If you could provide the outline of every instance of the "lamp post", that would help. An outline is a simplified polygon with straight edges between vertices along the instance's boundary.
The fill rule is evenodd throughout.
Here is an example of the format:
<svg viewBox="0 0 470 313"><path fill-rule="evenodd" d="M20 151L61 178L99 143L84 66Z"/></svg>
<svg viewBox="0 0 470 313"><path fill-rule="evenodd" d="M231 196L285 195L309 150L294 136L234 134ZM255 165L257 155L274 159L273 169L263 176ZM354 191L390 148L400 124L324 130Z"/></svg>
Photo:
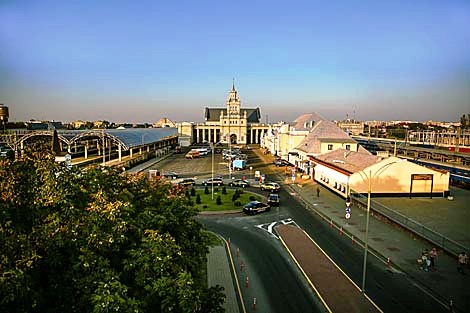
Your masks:
<svg viewBox="0 0 470 313"><path fill-rule="evenodd" d="M363 171L358 171L361 172L367 177L368 181L367 199L366 222L365 236L364 247L363 270L361 290L363 294L365 293L366 273L367 265L368 243L369 224L370 218L371 196L371 190L372 184L371 182L374 177L382 173L386 169L390 166L396 163L403 162L407 160L398 160L386 164L381 167L372 175L372 170L369 170L369 175Z"/></svg>
<svg viewBox="0 0 470 313"><path fill-rule="evenodd" d="M211 198L213 201L214 197L214 182L213 184L214 176L214 152L215 146L219 143L223 141L223 140L218 141L220 142L214 143L210 143L212 159L211 176L212 180L211 189Z"/></svg>
<svg viewBox="0 0 470 313"><path fill-rule="evenodd" d="M212 180L211 187L211 198L213 201L214 197L214 181L213 183L214 177L214 151L215 145L211 143L210 145L211 149L212 159L211 176Z"/></svg>

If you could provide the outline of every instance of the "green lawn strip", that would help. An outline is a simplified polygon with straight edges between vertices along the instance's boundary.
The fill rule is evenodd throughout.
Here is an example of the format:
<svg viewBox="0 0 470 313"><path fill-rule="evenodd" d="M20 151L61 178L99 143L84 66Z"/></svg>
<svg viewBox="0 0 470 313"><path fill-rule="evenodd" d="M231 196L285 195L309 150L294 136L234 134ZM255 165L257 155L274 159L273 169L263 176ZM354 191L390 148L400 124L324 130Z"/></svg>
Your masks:
<svg viewBox="0 0 470 313"><path fill-rule="evenodd" d="M249 196L254 196L255 200L262 201L263 198L260 195L242 190L243 193L241 195L236 201L240 201L241 205L242 206L236 207L232 201L232 197L235 192L235 189L227 189L227 194L222 194L222 188L224 187L219 187L217 192L214 189L214 198L212 201L211 188L209 188L209 194L204 194L204 189L196 190L196 193L200 195L201 200L201 204L196 204L196 196L191 197L194 204L200 211L220 211L237 210L241 210L243 206L247 203L251 201ZM216 204L216 200L219 195L221 198L221 204L219 205Z"/></svg>

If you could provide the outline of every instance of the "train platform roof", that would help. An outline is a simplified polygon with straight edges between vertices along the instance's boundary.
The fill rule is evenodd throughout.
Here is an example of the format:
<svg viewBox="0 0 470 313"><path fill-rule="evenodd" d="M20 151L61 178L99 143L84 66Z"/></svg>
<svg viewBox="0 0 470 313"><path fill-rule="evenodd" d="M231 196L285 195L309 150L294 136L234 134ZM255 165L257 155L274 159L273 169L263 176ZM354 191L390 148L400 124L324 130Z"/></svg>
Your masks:
<svg viewBox="0 0 470 313"><path fill-rule="evenodd" d="M58 135L62 136L72 143L91 137L97 138L106 137L122 145L125 150L136 147L155 143L167 138L177 136L178 132L176 128L165 127L161 128L142 128L120 129L104 129L82 130L58 130Z"/></svg>

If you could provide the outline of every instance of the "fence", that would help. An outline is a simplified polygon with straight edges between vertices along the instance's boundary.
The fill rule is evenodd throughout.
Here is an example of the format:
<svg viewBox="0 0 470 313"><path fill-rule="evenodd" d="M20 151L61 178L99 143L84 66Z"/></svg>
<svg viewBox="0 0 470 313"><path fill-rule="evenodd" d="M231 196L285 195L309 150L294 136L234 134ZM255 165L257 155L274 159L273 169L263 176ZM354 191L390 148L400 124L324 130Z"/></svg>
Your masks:
<svg viewBox="0 0 470 313"><path fill-rule="evenodd" d="M421 224L414 220L399 213L388 207L373 200L371 200L371 209L408 230L436 245L448 252L456 256L458 256L463 250L470 254L470 249L467 247ZM359 193L351 193L351 198L360 205L367 208L367 196Z"/></svg>

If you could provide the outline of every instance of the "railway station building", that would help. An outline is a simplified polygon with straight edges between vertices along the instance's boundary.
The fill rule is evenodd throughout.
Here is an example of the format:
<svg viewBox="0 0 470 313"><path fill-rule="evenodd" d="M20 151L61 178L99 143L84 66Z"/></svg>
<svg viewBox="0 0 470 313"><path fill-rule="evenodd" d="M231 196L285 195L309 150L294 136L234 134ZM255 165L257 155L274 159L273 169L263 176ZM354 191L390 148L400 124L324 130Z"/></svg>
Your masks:
<svg viewBox="0 0 470 313"><path fill-rule="evenodd" d="M268 130L268 125L261 123L261 113L259 108L243 108L237 91L233 83L227 99L225 107L215 108L206 107L204 111L205 123L182 122L177 124L179 136L185 144L214 143L249 144L260 144L263 136Z"/></svg>

